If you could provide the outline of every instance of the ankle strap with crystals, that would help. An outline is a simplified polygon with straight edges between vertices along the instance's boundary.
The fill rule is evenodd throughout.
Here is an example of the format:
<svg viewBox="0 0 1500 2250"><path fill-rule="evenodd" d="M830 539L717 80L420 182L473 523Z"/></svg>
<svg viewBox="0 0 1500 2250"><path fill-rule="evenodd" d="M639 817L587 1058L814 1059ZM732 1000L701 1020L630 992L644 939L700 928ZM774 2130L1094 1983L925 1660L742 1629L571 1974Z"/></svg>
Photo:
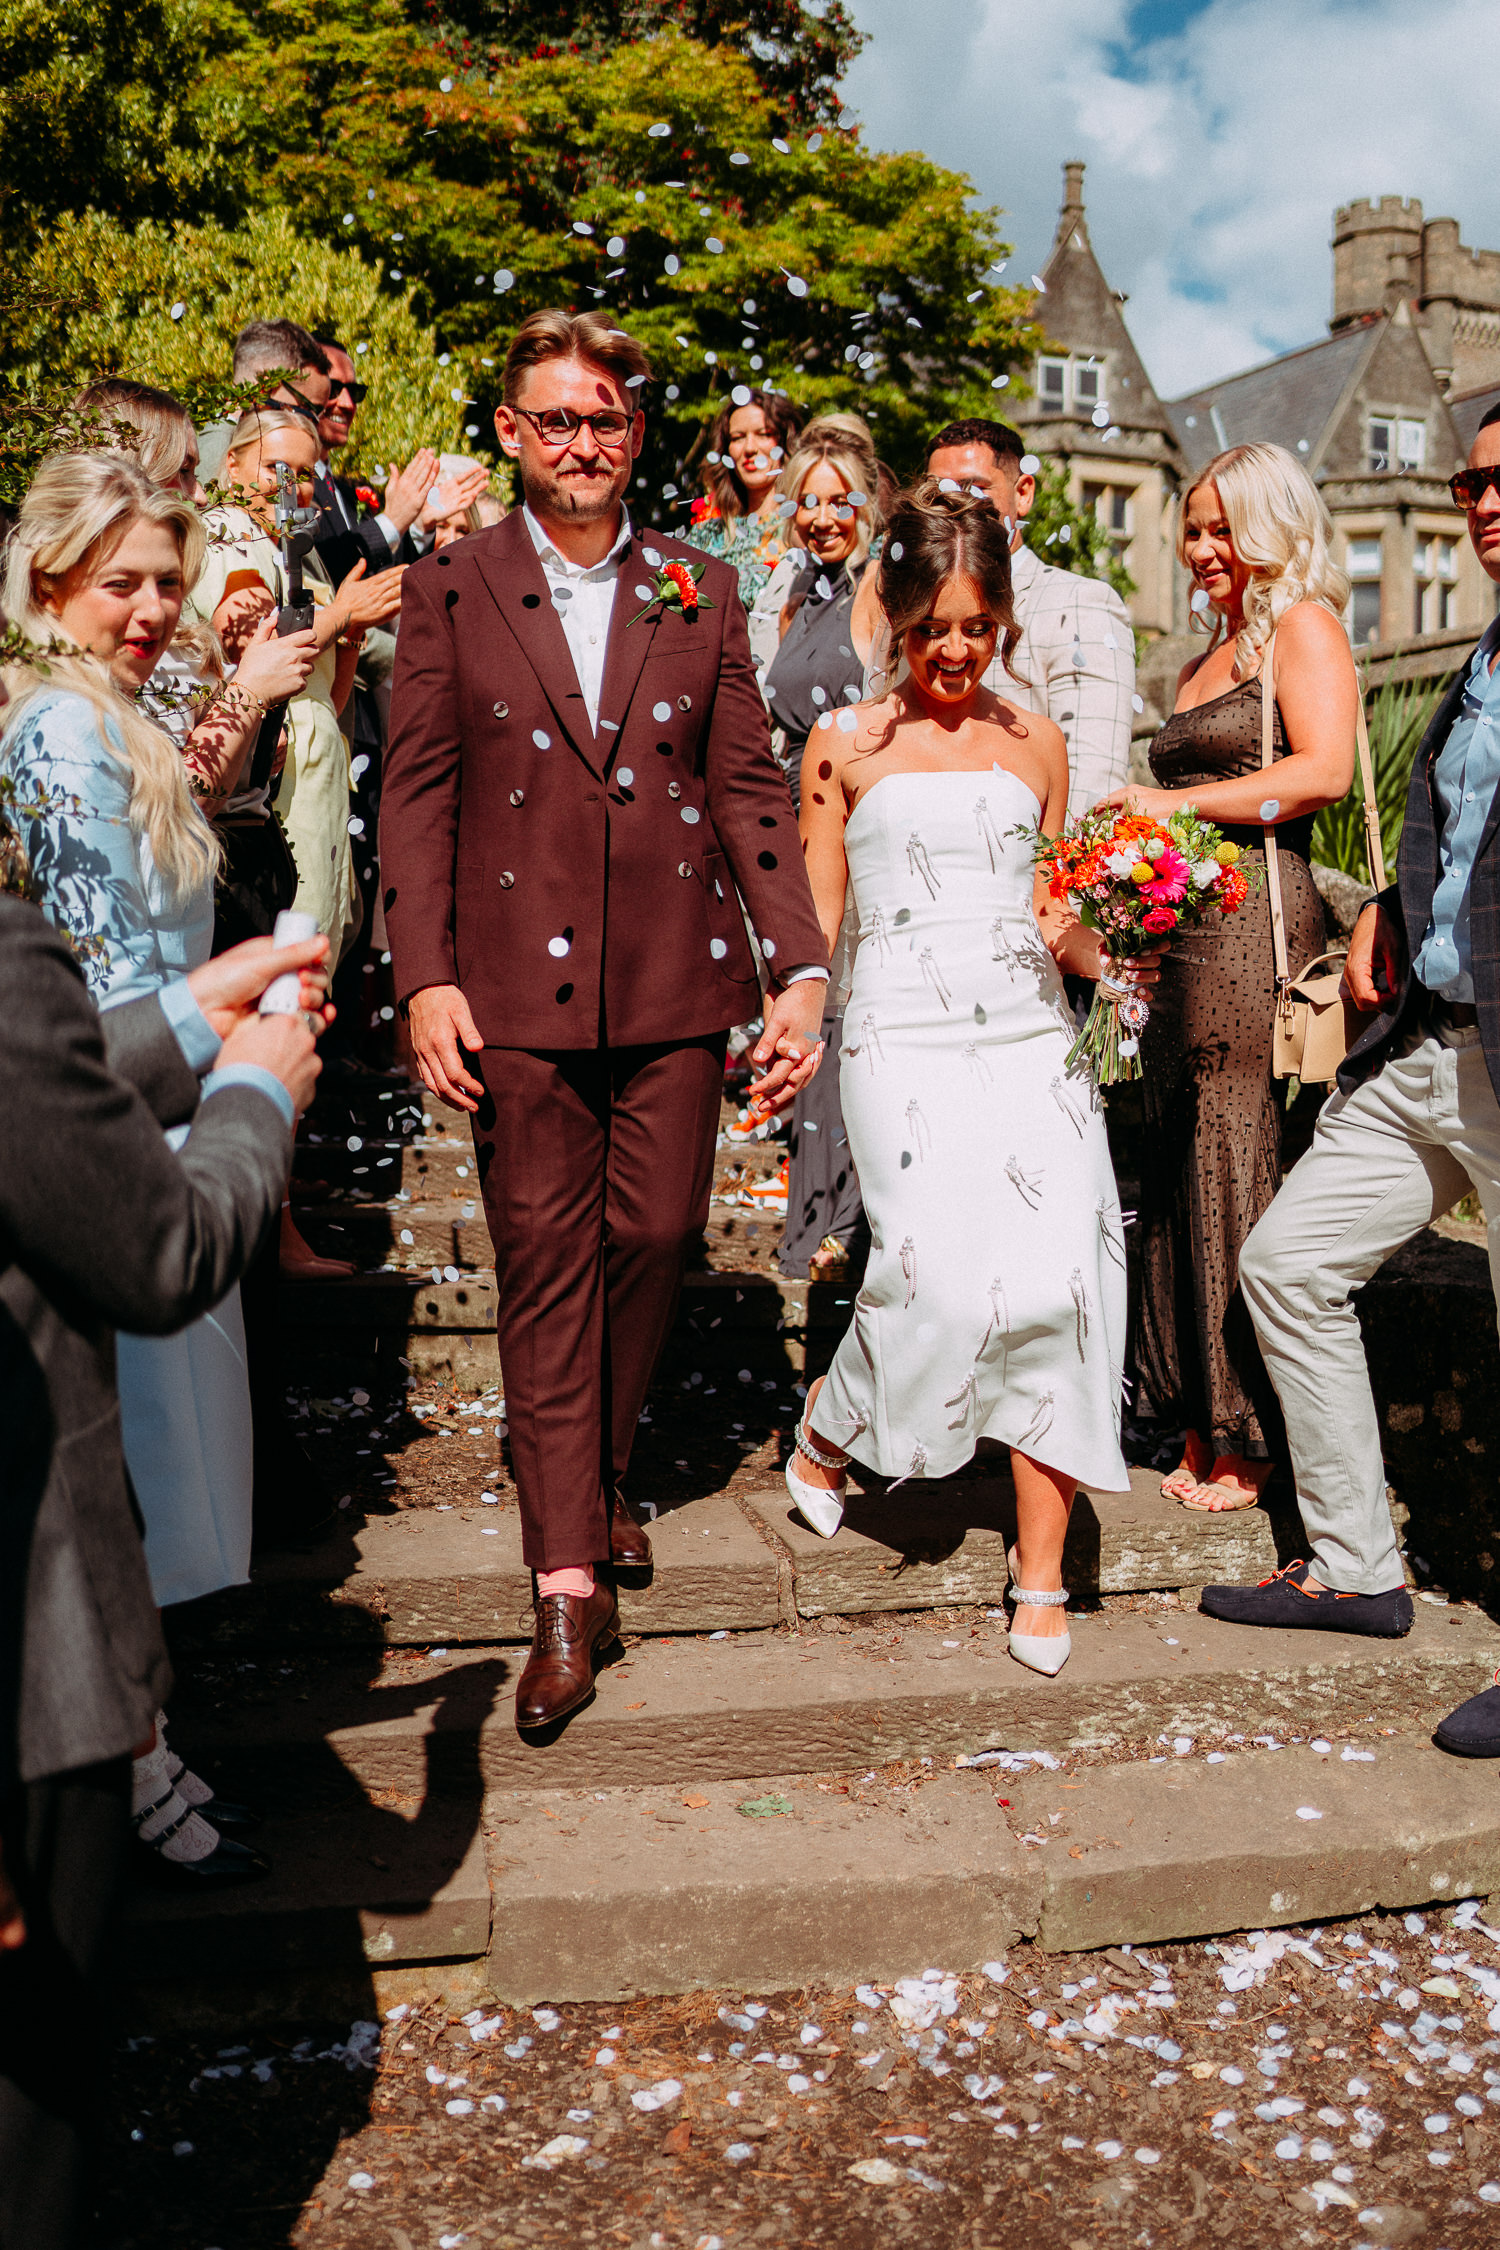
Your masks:
<svg viewBox="0 0 1500 2250"><path fill-rule="evenodd" d="M1011 1600L1019 1605L1049 1607L1066 1605L1071 1596L1068 1589L1041 1592L1028 1590L1012 1583L1008 1589Z"/></svg>
<svg viewBox="0 0 1500 2250"><path fill-rule="evenodd" d="M832 1473L841 1472L847 1468L847 1458L840 1454L830 1454L817 1445L808 1432L804 1415L797 1427L794 1438L795 1448L816 1465Z"/></svg>

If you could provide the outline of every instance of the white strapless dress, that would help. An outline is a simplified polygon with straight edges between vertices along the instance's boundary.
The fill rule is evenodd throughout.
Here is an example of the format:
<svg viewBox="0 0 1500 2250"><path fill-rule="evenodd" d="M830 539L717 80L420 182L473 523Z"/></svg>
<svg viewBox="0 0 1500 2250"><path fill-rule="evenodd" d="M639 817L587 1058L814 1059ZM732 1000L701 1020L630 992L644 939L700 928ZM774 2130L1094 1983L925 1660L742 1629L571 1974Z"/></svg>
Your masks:
<svg viewBox="0 0 1500 2250"><path fill-rule="evenodd" d="M1037 798L1017 776L998 765L990 771L887 775L854 807L844 838L859 933L841 1051L842 1107L873 1237L868 1270L815 1412L816 1430L876 1473L896 1478L949 1476L971 1458L980 1437L997 1440L1097 1490L1129 1489L1120 1443L1127 1280L1119 1204L1102 1115L1086 1072L1065 1068L1075 1027L1032 909L1033 865L1027 842L1008 832L1037 821Z"/></svg>

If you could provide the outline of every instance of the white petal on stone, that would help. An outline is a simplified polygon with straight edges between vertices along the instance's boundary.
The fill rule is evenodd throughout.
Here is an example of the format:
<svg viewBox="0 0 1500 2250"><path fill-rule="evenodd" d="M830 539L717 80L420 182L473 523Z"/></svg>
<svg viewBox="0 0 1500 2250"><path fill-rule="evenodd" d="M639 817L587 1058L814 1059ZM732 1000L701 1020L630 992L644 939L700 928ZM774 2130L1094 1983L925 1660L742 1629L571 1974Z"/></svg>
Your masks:
<svg viewBox="0 0 1500 2250"><path fill-rule="evenodd" d="M548 942L548 953L555 958L564 958L570 950L570 941L562 936L556 936Z"/></svg>
<svg viewBox="0 0 1500 2250"><path fill-rule="evenodd" d="M455 2117L464 2116L472 2113L475 2107L474 2101L464 2097L460 2097L449 2101L445 2105L446 2113Z"/></svg>
<svg viewBox="0 0 1500 2250"><path fill-rule="evenodd" d="M1361 1749L1351 1746L1345 1746L1340 1754L1342 1762L1374 1762L1377 1754L1372 1751Z"/></svg>
<svg viewBox="0 0 1500 2250"><path fill-rule="evenodd" d="M1302 1820L1309 1821L1320 1820L1325 1816L1319 1809L1308 1806L1298 1806L1297 1811L1297 1817Z"/></svg>
<svg viewBox="0 0 1500 2250"><path fill-rule="evenodd" d="M347 2183L348 2187L357 2191L365 2191L375 2186L375 2180L372 2174L365 2171L356 2171L350 2175Z"/></svg>
<svg viewBox="0 0 1500 2250"><path fill-rule="evenodd" d="M885 2158L874 2157L860 2160L847 2167L847 2175L867 2185L881 2187L899 2185L905 2177L903 2170Z"/></svg>
<svg viewBox="0 0 1500 2250"><path fill-rule="evenodd" d="M533 743L538 749L545 750L551 747L551 739L550 734L539 728L533 730L532 737Z"/></svg>
<svg viewBox="0 0 1500 2250"><path fill-rule="evenodd" d="M1107 2161L1112 2161L1120 2156L1123 2152L1123 2144L1115 2140L1105 2140L1095 2145L1095 2153Z"/></svg>

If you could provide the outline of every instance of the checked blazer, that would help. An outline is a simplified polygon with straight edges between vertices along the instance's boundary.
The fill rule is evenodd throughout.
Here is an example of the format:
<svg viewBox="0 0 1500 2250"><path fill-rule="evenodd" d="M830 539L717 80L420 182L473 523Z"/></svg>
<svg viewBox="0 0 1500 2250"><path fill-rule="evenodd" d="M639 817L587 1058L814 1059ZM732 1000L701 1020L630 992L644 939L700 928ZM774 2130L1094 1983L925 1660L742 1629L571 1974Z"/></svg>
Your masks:
<svg viewBox="0 0 1500 2250"><path fill-rule="evenodd" d="M1338 1085L1346 1093L1380 1069L1404 1040L1422 1003L1423 989L1410 963L1425 934L1440 873L1440 819L1434 797L1433 768L1461 707L1472 650L1433 718L1416 753L1408 791L1396 881L1377 901L1404 939L1401 989L1391 1005L1373 1016L1338 1072ZM1472 873L1470 894L1472 967L1478 1025L1490 1081L1500 1097L1500 792L1498 788L1486 819Z"/></svg>
<svg viewBox="0 0 1500 2250"><path fill-rule="evenodd" d="M487 1046L546 1051L630 1047L698 1038L755 1015L761 1003L737 890L772 968L827 963L786 782L773 757L735 572L666 534L634 532L622 556L611 616L596 733L525 517L520 512L411 566L404 583L381 814L381 858L385 919L400 999L434 983L460 986ZM657 569L677 557L700 566L704 605L693 619L652 601Z"/></svg>

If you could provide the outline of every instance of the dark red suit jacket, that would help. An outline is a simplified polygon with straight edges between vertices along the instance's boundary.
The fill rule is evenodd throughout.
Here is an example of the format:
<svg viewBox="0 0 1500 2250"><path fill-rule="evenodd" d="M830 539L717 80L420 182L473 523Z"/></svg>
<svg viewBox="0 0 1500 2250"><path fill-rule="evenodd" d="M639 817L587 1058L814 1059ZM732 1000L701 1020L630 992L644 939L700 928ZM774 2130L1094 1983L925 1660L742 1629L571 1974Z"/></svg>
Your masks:
<svg viewBox="0 0 1500 2250"><path fill-rule="evenodd" d="M759 995L736 888L773 968L827 963L786 782L772 754L735 571L710 558L699 581L707 606L691 620L659 605L632 623L652 599L656 568L646 557L705 559L669 534L635 534L623 555L612 615L596 736L538 556L520 509L501 522L411 566L405 578L380 818L385 917L399 998L436 983L461 986L486 1045L544 1050L656 1044L715 1032L758 1013Z"/></svg>

